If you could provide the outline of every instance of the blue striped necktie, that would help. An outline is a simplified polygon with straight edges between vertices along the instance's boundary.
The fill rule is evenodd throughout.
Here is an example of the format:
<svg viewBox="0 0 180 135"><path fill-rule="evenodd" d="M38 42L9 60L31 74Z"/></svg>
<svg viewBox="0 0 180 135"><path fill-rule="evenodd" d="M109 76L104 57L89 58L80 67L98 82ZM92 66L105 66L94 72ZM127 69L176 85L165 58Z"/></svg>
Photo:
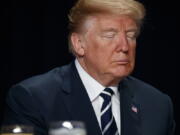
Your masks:
<svg viewBox="0 0 180 135"><path fill-rule="evenodd" d="M101 114L101 124L102 134L105 135L119 135L116 123L115 124L115 120L112 113L112 103L111 98L114 93L112 90L113 89L107 88L105 88L103 92L99 95L104 99L103 105L102 103Z"/></svg>

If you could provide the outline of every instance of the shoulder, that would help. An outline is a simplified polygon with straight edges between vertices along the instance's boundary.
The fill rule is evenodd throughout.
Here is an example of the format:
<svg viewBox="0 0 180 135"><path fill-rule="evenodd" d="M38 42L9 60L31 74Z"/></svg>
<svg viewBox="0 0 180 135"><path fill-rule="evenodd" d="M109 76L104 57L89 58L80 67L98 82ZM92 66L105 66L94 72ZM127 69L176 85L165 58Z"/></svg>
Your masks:
<svg viewBox="0 0 180 135"><path fill-rule="evenodd" d="M12 110L17 111L17 112L22 110L27 111L24 113L30 112L34 113L35 112L39 112L39 110L43 113L46 109L46 111L49 110L45 108L50 108L57 96L58 94L60 97L57 99L61 98L61 92L63 88L62 87L63 81L65 77L66 77L67 82L69 77L70 79L71 70L73 70L72 63L71 64L60 67L55 68L50 71L46 73L34 76L18 83L11 87L6 98L6 102L11 109ZM24 109L19 109L19 108L23 108ZM28 109L31 108L31 110Z"/></svg>
<svg viewBox="0 0 180 135"><path fill-rule="evenodd" d="M129 86L127 87L130 87L131 90L132 88L134 92L141 92L150 94L151 92L151 94L160 95L165 94L163 93L158 89L151 85L143 81L131 76L130 76L126 78L125 79L125 84Z"/></svg>
<svg viewBox="0 0 180 135"><path fill-rule="evenodd" d="M46 97L50 96L49 93L51 93L51 95L56 94L61 88L62 83L63 79L66 76L70 76L67 74L70 74L72 66L73 63L60 67L55 68L45 73L38 75L32 77L22 81L16 84L11 88L9 93L16 94L18 91L18 95L21 95L19 94L23 92L22 91L27 93L30 95L34 95L44 97L42 96Z"/></svg>
<svg viewBox="0 0 180 135"><path fill-rule="evenodd" d="M132 90L137 99L139 99L143 101L152 102L170 102L170 99L168 95L164 93L160 90L149 84L143 81L131 76L130 76L126 78L125 79L125 83L129 88L130 90L131 88L131 92Z"/></svg>
<svg viewBox="0 0 180 135"><path fill-rule="evenodd" d="M173 106L171 98L165 93L164 93L160 90L145 82L133 77L128 77L125 79L125 83L128 88L128 90L132 91L133 95L133 101L138 104L141 105L141 109L144 114L150 114L151 111L151 115L161 117L163 119L169 117L172 119L173 115ZM162 116L163 115L168 117L163 117Z"/></svg>
<svg viewBox="0 0 180 135"><path fill-rule="evenodd" d="M155 127L159 127L160 124L162 126L159 128L162 128L164 124L165 129L167 129L167 124L168 126L169 133L173 133L175 126L174 118L173 113L173 106L171 98L165 93L149 84L136 78L130 76L130 77L125 78L125 84L132 92L133 90L134 96L133 101L139 105L140 105L141 109L141 113L143 114L142 118L144 123L146 123L148 126L150 121L153 121ZM149 121L148 122L148 123L145 122ZM158 118L158 123L157 121Z"/></svg>

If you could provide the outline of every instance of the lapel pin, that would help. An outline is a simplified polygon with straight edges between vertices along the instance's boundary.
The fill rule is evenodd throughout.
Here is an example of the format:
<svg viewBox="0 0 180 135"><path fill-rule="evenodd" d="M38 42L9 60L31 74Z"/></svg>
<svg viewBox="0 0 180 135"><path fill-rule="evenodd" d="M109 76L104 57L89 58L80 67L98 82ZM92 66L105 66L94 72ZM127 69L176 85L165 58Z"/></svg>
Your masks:
<svg viewBox="0 0 180 135"><path fill-rule="evenodd" d="M138 113L138 110L136 106L132 105L131 109L133 112Z"/></svg>

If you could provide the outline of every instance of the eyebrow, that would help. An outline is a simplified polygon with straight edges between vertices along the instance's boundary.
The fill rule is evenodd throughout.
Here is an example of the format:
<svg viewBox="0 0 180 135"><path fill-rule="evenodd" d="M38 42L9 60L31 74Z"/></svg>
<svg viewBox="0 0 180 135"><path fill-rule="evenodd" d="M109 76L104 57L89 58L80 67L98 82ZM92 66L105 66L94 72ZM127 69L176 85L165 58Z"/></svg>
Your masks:
<svg viewBox="0 0 180 135"><path fill-rule="evenodd" d="M119 31L113 28L110 28L102 30L102 32L117 32ZM128 32L137 32L138 34L138 29L137 28L133 28L125 31Z"/></svg>
<svg viewBox="0 0 180 135"><path fill-rule="evenodd" d="M126 30L126 32L138 32L138 29L134 28L132 29Z"/></svg>

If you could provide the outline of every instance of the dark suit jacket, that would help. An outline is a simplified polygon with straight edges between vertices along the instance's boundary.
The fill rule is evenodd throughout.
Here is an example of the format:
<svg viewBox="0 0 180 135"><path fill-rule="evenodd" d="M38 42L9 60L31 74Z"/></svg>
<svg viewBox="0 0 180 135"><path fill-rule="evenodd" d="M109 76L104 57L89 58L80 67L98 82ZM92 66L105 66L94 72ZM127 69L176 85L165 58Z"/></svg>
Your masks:
<svg viewBox="0 0 180 135"><path fill-rule="evenodd" d="M35 133L39 135L46 135L48 132L48 127L49 123L53 121L66 120L75 120L84 121L86 125L87 129L88 135L101 135L101 131L99 126L92 105L85 89L79 76L76 68L74 63L58 68L54 69L49 72L26 80L14 86L9 92L7 99L7 110L5 114L4 124L22 124L33 125L35 129ZM128 77L119 83L120 98L121 108L121 135L172 135L174 128L173 113L172 104L170 98L156 89L151 86L146 84L143 82L132 77Z"/></svg>

